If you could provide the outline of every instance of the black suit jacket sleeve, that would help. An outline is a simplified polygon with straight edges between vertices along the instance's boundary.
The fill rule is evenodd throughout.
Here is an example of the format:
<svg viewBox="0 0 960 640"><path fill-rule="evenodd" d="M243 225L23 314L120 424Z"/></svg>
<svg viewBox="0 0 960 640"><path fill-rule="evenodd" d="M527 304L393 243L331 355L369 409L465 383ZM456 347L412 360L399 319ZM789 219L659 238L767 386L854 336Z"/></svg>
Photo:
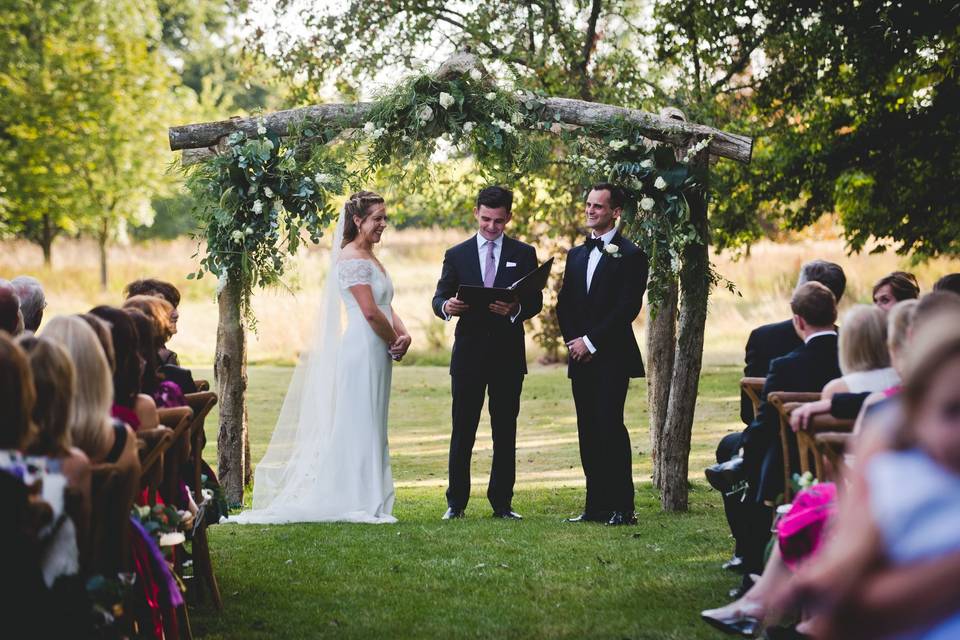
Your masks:
<svg viewBox="0 0 960 640"><path fill-rule="evenodd" d="M451 250L445 252L441 273L432 302L433 311L440 319L446 319L443 310L443 306L446 301L456 295L460 284L460 279L451 256Z"/></svg>
<svg viewBox="0 0 960 640"><path fill-rule="evenodd" d="M870 394L870 392L862 393L837 393L832 397L830 413L834 418L841 419L856 419L866 399Z"/></svg>
<svg viewBox="0 0 960 640"><path fill-rule="evenodd" d="M570 277L571 270L570 266L575 257L576 248L568 251L560 290L558 293L555 311L561 333L565 343L581 336L573 336L567 308L569 303L570 289Z"/></svg>
<svg viewBox="0 0 960 640"><path fill-rule="evenodd" d="M623 279L623 288L617 299L617 303L605 317L595 326L588 330L587 336L598 351L604 348L611 333L616 331L624 326L629 326L638 315L640 311L648 277L648 261L646 255L640 250L622 257L628 275Z"/></svg>
<svg viewBox="0 0 960 640"><path fill-rule="evenodd" d="M756 342L757 341L756 330L750 332L745 349L745 361L744 376L749 377L763 377L767 371L758 371L758 358ZM751 423L755 416L752 402L745 392L741 391L741 419L747 426Z"/></svg>
<svg viewBox="0 0 960 640"><path fill-rule="evenodd" d="M515 322L519 323L534 317L539 314L543 306L543 294L542 290L538 290L520 299L520 312ZM524 264L522 265L524 273L529 273L535 270L538 266L538 260L535 248L531 246L524 247Z"/></svg>

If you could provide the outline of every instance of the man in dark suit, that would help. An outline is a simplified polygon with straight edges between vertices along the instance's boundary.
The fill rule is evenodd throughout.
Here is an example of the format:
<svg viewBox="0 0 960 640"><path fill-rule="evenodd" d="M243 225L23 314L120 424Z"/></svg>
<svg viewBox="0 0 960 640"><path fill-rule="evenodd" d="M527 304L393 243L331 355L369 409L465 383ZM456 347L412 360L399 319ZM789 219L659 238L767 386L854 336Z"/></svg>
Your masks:
<svg viewBox="0 0 960 640"><path fill-rule="evenodd" d="M592 187L586 202L586 226L592 231L587 241L568 252L564 276L557 303L557 315L561 331L570 353L568 368L576 409L581 460L586 480L586 495L583 513L570 521L579 522L604 522L611 525L635 524L634 494L630 440L624 421L624 407L630 379L645 376L641 354L631 324L640 312L648 274L648 260L643 252L619 232L616 224L624 206L624 193L615 184L603 183Z"/></svg>
<svg viewBox="0 0 960 640"><path fill-rule="evenodd" d="M504 229L511 218L512 191L493 185L479 191L474 212L478 225L478 234L446 251L432 306L436 315L446 321L458 316L450 367L452 398L452 432L448 465L449 485L446 495L448 507L443 519L463 518L470 494L470 462L484 399L488 396L493 442L493 459L487 495L496 518L522 519L511 507L515 480L516 427L524 376L527 372L523 322L537 315L542 308L542 293L538 291L513 302L494 302L487 308L472 308L456 297L460 285L506 288L539 267L534 247L503 235Z"/></svg>
<svg viewBox="0 0 960 640"><path fill-rule="evenodd" d="M803 344L796 331L792 318L783 321L760 326L751 332L746 343L744 377L765 377L773 360L791 352ZM845 290L846 279L843 269L835 263L817 259L806 263L801 267L797 286L810 282L819 282L827 287L839 302ZM716 455L718 467L739 455L742 447L743 432L735 432L724 437L717 446ZM742 496L729 490L733 487L723 487L725 511L736 541L744 538L736 529L737 523L744 520L737 515ZM753 404L747 395L741 391L741 419L748 427L754 420ZM732 558L724 564L724 568L738 571L742 570L742 552L738 543Z"/></svg>
<svg viewBox="0 0 960 640"><path fill-rule="evenodd" d="M817 392L822 390L826 383L841 376L838 359L838 340L835 325L837 314L835 297L827 287L817 282L809 282L797 288L791 300L794 328L804 343L789 354L773 360L767 373L758 416L743 432L743 469L748 484L739 516L742 521L735 532L741 535L738 543L743 553L744 569L751 573L762 573L763 557L772 522L774 499L784 491L782 450L779 439L779 415L776 409L766 401L768 394L775 391Z"/></svg>

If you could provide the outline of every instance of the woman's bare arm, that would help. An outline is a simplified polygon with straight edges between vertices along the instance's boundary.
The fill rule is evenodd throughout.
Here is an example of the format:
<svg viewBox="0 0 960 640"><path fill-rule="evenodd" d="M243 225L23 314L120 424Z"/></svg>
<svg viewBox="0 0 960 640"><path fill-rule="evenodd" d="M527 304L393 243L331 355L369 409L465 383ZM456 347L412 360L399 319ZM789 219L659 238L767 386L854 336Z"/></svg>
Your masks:
<svg viewBox="0 0 960 640"><path fill-rule="evenodd" d="M371 286L366 284L357 284L348 288L356 300L366 320L374 331L388 346L393 344L397 338L397 333L394 327L377 305L374 298Z"/></svg>

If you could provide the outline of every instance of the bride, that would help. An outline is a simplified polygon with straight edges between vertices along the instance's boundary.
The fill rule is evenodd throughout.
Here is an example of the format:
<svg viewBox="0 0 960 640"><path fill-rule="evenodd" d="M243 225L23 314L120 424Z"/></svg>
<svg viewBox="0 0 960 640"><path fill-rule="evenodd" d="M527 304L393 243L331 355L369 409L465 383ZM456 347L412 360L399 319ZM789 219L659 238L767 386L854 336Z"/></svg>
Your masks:
<svg viewBox="0 0 960 640"><path fill-rule="evenodd" d="M256 468L252 509L230 519L239 523L336 522L393 523L394 491L387 438L387 419L393 361L403 358L412 340L398 315L392 310L393 284L372 250L381 238L388 221L383 197L365 190L353 194L345 204L334 238L330 266L311 348L301 355L266 454ZM341 332L341 300L346 309L347 328Z"/></svg>

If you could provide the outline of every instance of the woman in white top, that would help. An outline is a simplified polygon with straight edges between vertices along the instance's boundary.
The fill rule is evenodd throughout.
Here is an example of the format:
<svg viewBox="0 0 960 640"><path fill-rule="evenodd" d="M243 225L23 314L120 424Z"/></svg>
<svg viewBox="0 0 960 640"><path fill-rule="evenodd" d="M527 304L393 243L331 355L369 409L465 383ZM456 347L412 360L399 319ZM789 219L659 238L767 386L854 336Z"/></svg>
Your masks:
<svg viewBox="0 0 960 640"><path fill-rule="evenodd" d="M900 384L900 377L891 365L890 356L887 346L887 327L886 312L876 306L866 305L856 305L844 314L842 328L839 334L839 356L840 368L843 376L828 383L823 389L823 398L828 399L838 393L857 393L881 391Z"/></svg>

